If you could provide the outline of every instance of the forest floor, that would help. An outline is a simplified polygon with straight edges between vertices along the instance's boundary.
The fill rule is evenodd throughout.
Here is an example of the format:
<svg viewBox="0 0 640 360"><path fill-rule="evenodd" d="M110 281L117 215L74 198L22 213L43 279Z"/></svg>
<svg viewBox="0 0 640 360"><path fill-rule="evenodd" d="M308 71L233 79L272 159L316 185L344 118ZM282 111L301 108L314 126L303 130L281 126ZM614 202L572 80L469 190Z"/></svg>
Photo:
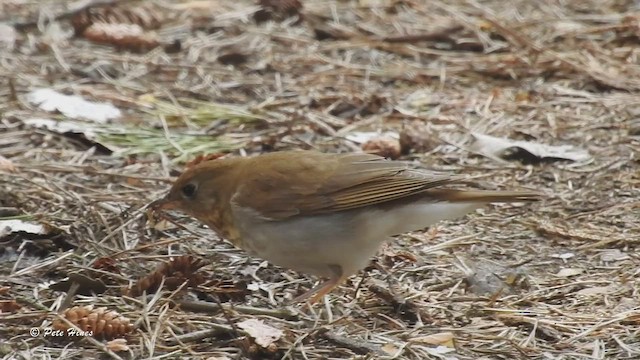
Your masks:
<svg viewBox="0 0 640 360"><path fill-rule="evenodd" d="M640 4L631 0L467 1L373 0L329 1L250 0L156 1L100 1L114 7L77 8L82 2L7 0L0 2L0 206L0 354L2 359L150 359L173 358L214 359L341 359L354 358L443 359L640 359ZM146 206L165 194L174 178L200 155L247 156L286 149L315 149L325 152L371 151L434 170L475 177L473 185L489 189L536 190L546 195L540 203L491 205L465 217L390 240L371 265L316 305L287 303L318 280L245 255L192 218L175 213L156 223L148 221ZM92 336L62 336L49 330L74 326L93 330Z"/></svg>

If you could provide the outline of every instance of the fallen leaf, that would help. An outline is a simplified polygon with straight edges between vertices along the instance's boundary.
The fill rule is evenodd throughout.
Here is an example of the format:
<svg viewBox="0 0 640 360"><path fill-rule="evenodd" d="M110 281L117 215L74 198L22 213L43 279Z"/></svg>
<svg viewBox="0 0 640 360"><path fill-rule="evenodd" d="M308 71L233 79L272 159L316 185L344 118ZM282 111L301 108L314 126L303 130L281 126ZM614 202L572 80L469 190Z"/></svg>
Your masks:
<svg viewBox="0 0 640 360"><path fill-rule="evenodd" d="M130 349L127 344L127 340L122 338L118 338L120 339L115 339L108 342L107 341L106 347L110 350L114 352L118 352L129 351Z"/></svg>
<svg viewBox="0 0 640 360"><path fill-rule="evenodd" d="M237 327L245 331L250 337L254 338L255 342L260 346L264 348L267 348L280 339L283 335L283 331L265 324L263 321L255 319L249 319L244 321L237 324Z"/></svg>
<svg viewBox="0 0 640 360"><path fill-rule="evenodd" d="M145 52L153 49L160 45L160 41L156 33L147 31L141 26L137 24L115 23L95 22L84 31L82 35L87 39L96 43L113 45L119 48L126 49L137 52Z"/></svg>
<svg viewBox="0 0 640 360"><path fill-rule="evenodd" d="M41 224L14 219L15 220L0 220L0 239L8 235L13 233L22 232L39 235L44 235L50 232Z"/></svg>
<svg viewBox="0 0 640 360"><path fill-rule="evenodd" d="M107 155L112 155L114 146L112 145L107 146L97 142L97 128L92 128L90 123L78 121L58 121L50 119L40 118L32 118L23 120L25 125L32 126L38 128L43 128L73 139L91 146L95 146L98 151Z"/></svg>
<svg viewBox="0 0 640 360"><path fill-rule="evenodd" d="M160 231L164 231L173 229L177 228L175 224L165 219L161 219L157 221L152 223L151 226L152 226L154 230Z"/></svg>
<svg viewBox="0 0 640 360"><path fill-rule="evenodd" d="M597 287L593 287L585 288L580 290L575 293L577 295L581 295L585 296L596 295L610 294L614 292L615 291L615 287L609 286L595 286Z"/></svg>
<svg viewBox="0 0 640 360"><path fill-rule="evenodd" d="M14 172L16 169L12 161L0 155L0 171L5 171Z"/></svg>
<svg viewBox="0 0 640 360"><path fill-rule="evenodd" d="M426 348L425 351L434 356L434 357L439 359L444 358L442 355L456 351L454 348L452 348L445 346L438 346L435 348Z"/></svg>
<svg viewBox="0 0 640 360"><path fill-rule="evenodd" d="M108 103L100 103L88 101L78 96L65 95L52 89L43 88L34 90L27 95L27 100L31 103L37 105L41 109L49 112L58 111L67 117L74 119L81 118L87 119L99 123L105 123L109 120L121 117L121 110Z"/></svg>
<svg viewBox="0 0 640 360"><path fill-rule="evenodd" d="M367 153L373 154L394 160L399 158L401 154L399 141L391 138L385 137L378 137L370 140L365 143L361 146L362 150Z"/></svg>
<svg viewBox="0 0 640 360"><path fill-rule="evenodd" d="M566 145L554 146L526 141L521 141L495 137L478 133L471 133L473 140L469 150L499 161L512 160L518 160L527 163L538 163L544 161L568 160L576 162L582 162L591 159L590 154L585 150L576 148L570 145Z"/></svg>
<svg viewBox="0 0 640 360"><path fill-rule="evenodd" d="M576 255L573 253L568 252L570 253L563 253L550 255L550 257L562 259L561 260L566 263L567 260L574 257Z"/></svg>
<svg viewBox="0 0 640 360"><path fill-rule="evenodd" d="M399 348L395 345L391 343L387 343L383 345L382 344L381 349L382 351L391 356L394 356L398 354Z"/></svg>
<svg viewBox="0 0 640 360"><path fill-rule="evenodd" d="M402 154L419 153L423 153L428 152L434 149L439 145L439 141L437 139L424 123L420 122L414 122L416 123L404 125L399 134L399 141L401 152Z"/></svg>
<svg viewBox="0 0 640 360"><path fill-rule="evenodd" d="M583 273L585 269L577 268L562 268L556 275L556 276L561 277L569 277L578 275Z"/></svg>
<svg viewBox="0 0 640 360"><path fill-rule="evenodd" d="M410 252L401 250L397 250L391 246L385 245L380 251L383 258L386 264L391 265L397 262L416 262L417 260L416 256Z"/></svg>
<svg viewBox="0 0 640 360"><path fill-rule="evenodd" d="M626 260L631 258L628 254L624 253L618 249L605 249L600 255L601 261L604 262L612 262Z"/></svg>
<svg viewBox="0 0 640 360"><path fill-rule="evenodd" d="M95 137L96 133L89 128L86 123L71 121L58 121L50 119L40 118L32 118L24 120L25 125L32 126L38 128L45 128L51 131L62 133L82 133L90 137Z"/></svg>
<svg viewBox="0 0 640 360"><path fill-rule="evenodd" d="M419 343L431 345L441 345L452 348L454 347L453 338L454 340L454 334L451 332L443 332L430 335L414 338L411 339L411 342L415 343Z"/></svg>
<svg viewBox="0 0 640 360"><path fill-rule="evenodd" d="M371 140L378 138L387 138L397 140L399 140L399 134L396 132L386 132L382 133L378 132L366 132L354 131L344 137L349 140L358 144L363 144Z"/></svg>
<svg viewBox="0 0 640 360"><path fill-rule="evenodd" d="M22 307L14 300L0 300L0 314L3 313L13 313L20 309Z"/></svg>

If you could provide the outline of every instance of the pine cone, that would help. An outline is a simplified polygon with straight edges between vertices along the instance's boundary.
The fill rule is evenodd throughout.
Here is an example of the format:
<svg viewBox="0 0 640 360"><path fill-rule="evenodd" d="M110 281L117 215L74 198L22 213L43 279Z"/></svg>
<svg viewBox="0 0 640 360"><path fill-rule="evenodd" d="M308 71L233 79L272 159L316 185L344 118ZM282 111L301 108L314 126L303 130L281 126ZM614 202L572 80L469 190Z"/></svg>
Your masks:
<svg viewBox="0 0 640 360"><path fill-rule="evenodd" d="M96 23L115 24L133 24L138 25L144 29L156 29L160 28L165 19L153 6L144 6L128 8L124 8L111 6L104 6L102 7L92 7L80 12L73 17L71 22L76 34L80 35L84 34L85 30Z"/></svg>
<svg viewBox="0 0 640 360"><path fill-rule="evenodd" d="M190 255L184 255L176 258L167 263L160 265L154 272L138 281L129 289L124 290L126 294L132 296L138 296L145 292L152 293L158 290L163 278L165 278L164 284L167 289L174 290L180 287L183 283L188 282L187 286L192 287L198 286L204 282L204 277L200 274L196 273L201 267L205 265L203 261Z"/></svg>
<svg viewBox="0 0 640 360"><path fill-rule="evenodd" d="M262 7L254 14L254 18L258 23L270 20L282 20L289 17L296 16L301 17L301 13L303 6L300 0L258 0L258 4Z"/></svg>
<svg viewBox="0 0 640 360"><path fill-rule="evenodd" d="M115 311L109 311L103 307L95 309L92 304L87 306L76 306L65 310L62 316L74 324L81 330L87 333L88 336L101 337L107 339L111 339L124 336L132 331L134 327L129 320ZM69 336L75 335L75 331L60 319L55 319L52 324L53 329L63 331Z"/></svg>

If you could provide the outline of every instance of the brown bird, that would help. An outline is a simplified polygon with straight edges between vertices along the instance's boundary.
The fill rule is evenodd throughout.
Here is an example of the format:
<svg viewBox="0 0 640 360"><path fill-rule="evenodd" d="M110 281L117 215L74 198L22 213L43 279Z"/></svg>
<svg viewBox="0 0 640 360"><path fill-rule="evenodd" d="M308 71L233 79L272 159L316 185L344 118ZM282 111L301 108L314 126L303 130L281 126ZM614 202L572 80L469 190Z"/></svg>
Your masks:
<svg viewBox="0 0 640 360"><path fill-rule="evenodd" d="M240 248L252 255L266 260L276 265L328 279L293 301L301 301L310 298L313 303L326 295L348 277L365 267L385 240L392 236L427 227L441 220L458 218L490 202L517 202L538 200L540 195L532 192L457 190L444 188L440 186L460 182L462 178L410 168L406 163L391 161L371 154L327 154L311 151L284 151L246 158L238 157L204 161L187 170L176 180L167 196L150 205L153 210L168 209L179 210L198 219Z"/></svg>

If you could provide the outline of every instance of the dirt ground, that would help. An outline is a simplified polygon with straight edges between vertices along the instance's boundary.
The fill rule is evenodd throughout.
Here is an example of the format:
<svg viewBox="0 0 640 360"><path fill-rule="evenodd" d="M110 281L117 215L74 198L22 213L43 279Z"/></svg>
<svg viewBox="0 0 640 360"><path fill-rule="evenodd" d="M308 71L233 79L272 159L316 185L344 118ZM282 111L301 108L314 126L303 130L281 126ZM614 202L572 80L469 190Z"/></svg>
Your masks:
<svg viewBox="0 0 640 360"><path fill-rule="evenodd" d="M640 359L640 158L640 3L629 0L461 1L395 0L305 1L289 0L117 1L91 2L4 0L0 2L0 312L0 356L4 359L177 359ZM373 151L434 170L475 177L467 186L490 189L535 190L545 195L538 203L490 205L468 216L393 239L367 269L314 306L286 303L318 280L247 256L193 219L175 212L156 222L148 221L146 205L165 194L174 178L199 155L242 156L286 149L315 149L326 152ZM121 114L107 121L81 119L58 107L47 109L32 97L36 89L49 89L94 103L111 103ZM499 138L508 141L505 154L479 146L479 138L495 146ZM94 332L68 337L67 327Z"/></svg>

